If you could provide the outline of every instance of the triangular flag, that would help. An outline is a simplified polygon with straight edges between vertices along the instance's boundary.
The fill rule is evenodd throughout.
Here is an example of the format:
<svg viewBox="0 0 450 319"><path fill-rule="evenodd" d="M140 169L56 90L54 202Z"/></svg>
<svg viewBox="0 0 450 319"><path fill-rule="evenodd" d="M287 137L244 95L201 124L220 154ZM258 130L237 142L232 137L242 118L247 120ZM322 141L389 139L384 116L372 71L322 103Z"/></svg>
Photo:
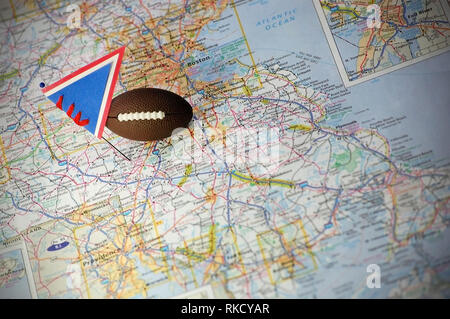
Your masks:
<svg viewBox="0 0 450 319"><path fill-rule="evenodd" d="M72 118L76 124L84 127L90 132L101 139L106 122L113 94L125 48L124 46L97 60L81 68L53 84L41 89L48 99L55 103L57 107L66 112L68 116Z"/></svg>

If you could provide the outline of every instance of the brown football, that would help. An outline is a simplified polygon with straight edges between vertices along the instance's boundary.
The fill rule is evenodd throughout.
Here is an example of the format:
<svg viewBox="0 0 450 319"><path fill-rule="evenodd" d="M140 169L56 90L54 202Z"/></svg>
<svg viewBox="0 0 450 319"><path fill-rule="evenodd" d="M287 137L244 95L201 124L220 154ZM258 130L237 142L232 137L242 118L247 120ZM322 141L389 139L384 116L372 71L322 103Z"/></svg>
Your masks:
<svg viewBox="0 0 450 319"><path fill-rule="evenodd" d="M111 131L125 138L140 141L146 141L159 140L170 136L173 130L180 127L187 127L193 116L192 108L188 102L180 96L176 94L166 90L154 88L140 88L125 92L119 95L112 100L106 125Z"/></svg>

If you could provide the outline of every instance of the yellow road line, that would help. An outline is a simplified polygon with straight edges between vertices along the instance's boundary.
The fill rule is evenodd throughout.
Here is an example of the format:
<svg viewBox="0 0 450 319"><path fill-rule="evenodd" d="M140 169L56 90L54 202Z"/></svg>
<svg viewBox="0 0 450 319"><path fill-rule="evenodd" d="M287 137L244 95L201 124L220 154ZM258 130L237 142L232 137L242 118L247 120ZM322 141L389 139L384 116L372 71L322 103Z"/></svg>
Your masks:
<svg viewBox="0 0 450 319"><path fill-rule="evenodd" d="M236 179L243 182L260 184L270 186L274 184L277 186L292 188L296 187L295 186L295 183L290 181L279 179L256 179L250 176L248 176L236 171L232 171L232 178Z"/></svg>
<svg viewBox="0 0 450 319"><path fill-rule="evenodd" d="M232 227L230 227L230 231L232 235L234 244L238 254L240 264L242 267L242 275L246 275L246 271L242 258L241 252L237 243L237 238L234 232Z"/></svg>
<svg viewBox="0 0 450 319"><path fill-rule="evenodd" d="M275 283L272 276L270 266L264 252L264 250L260 237L261 237L259 233L257 236L258 247L259 246L263 260L264 260L264 264L267 270L267 273L270 281L272 285L275 285Z"/></svg>
<svg viewBox="0 0 450 319"><path fill-rule="evenodd" d="M2 168L6 168L8 177L8 179L4 181L0 181L0 184L4 184L8 182L11 178L11 174L9 166L7 164L7 160L5 148L3 143L1 135L0 136L0 146L1 150L5 163L6 164L2 166Z"/></svg>
<svg viewBox="0 0 450 319"><path fill-rule="evenodd" d="M45 52L39 59L38 63L41 65L44 65L49 56L57 51L61 46L61 44L59 43L55 43L52 47Z"/></svg>
<svg viewBox="0 0 450 319"><path fill-rule="evenodd" d="M77 248L78 256L80 263L81 268L86 288L86 291L89 299L91 299L91 297L89 287L87 280L86 274L83 263L83 259L80 250L78 240L76 234L76 230L79 228L74 228L72 231L74 236L74 240Z"/></svg>
<svg viewBox="0 0 450 319"><path fill-rule="evenodd" d="M188 252L186 255L188 259L188 264L191 271L191 272L194 282L196 288L200 287L198 285L198 284L193 268L191 261L190 255ZM187 253L189 250L189 249L186 242L184 240L184 246Z"/></svg>
<svg viewBox="0 0 450 319"><path fill-rule="evenodd" d="M41 121L44 129L44 133L46 141L50 151L51 157L54 161L55 158L54 153L51 147L48 135L48 131L45 122L44 115L40 107L41 106L38 106L38 110L40 114Z"/></svg>
<svg viewBox="0 0 450 319"><path fill-rule="evenodd" d="M187 164L185 168L185 172L183 177L177 185L178 186L180 187L184 185L192 171L192 164Z"/></svg>
<svg viewBox="0 0 450 319"><path fill-rule="evenodd" d="M12 11L14 19L17 21L17 17L15 9L13 2L13 0L9 0L9 1Z"/></svg>
<svg viewBox="0 0 450 319"><path fill-rule="evenodd" d="M172 280L171 279L169 271L169 267L167 261L165 252L162 251L162 243L161 238L158 231L157 224L155 218L154 213L149 200L147 198L147 202L151 215L155 233L156 237L157 236L160 248L160 250L163 254L163 256L162 257L166 267L166 274L168 278L168 280Z"/></svg>
<svg viewBox="0 0 450 319"><path fill-rule="evenodd" d="M0 75L0 81L6 80L11 78L19 74L18 69L13 69L13 70L7 73L1 74Z"/></svg>
<svg viewBox="0 0 450 319"><path fill-rule="evenodd" d="M247 36L246 35L242 24L238 13L235 5L234 0L231 0L231 4L235 13L241 31L248 50L249 55L251 59L255 73L258 73L256 65L250 48L249 44L247 40ZM260 79L259 74L258 75L258 80L260 84L260 88L261 87L263 86Z"/></svg>
<svg viewBox="0 0 450 319"><path fill-rule="evenodd" d="M305 245L307 249L309 255L310 255L314 265L314 270L317 270L318 268L316 260L310 246L308 236L305 230L301 219L298 220L305 242Z"/></svg>

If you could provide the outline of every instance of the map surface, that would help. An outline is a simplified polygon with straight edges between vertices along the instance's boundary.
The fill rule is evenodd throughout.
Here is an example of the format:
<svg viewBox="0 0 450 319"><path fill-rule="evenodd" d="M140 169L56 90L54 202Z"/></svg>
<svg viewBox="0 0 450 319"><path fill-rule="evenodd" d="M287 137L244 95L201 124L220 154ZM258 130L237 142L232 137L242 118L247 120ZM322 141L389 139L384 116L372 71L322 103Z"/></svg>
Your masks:
<svg viewBox="0 0 450 319"><path fill-rule="evenodd" d="M336 1L314 0L317 10L343 79L347 86L351 86L420 61L450 50L449 6L445 0L415 0L411 1L389 0L375 2L370 0L364 1Z"/></svg>
<svg viewBox="0 0 450 319"><path fill-rule="evenodd" d="M38 298L385 298L450 297L450 248L449 212L450 184L449 106L450 56L448 52L349 88L345 88L312 1L241 1L21 1L1 2L0 18L0 246L6 249L20 243L26 247ZM78 126L42 95L39 83L51 83L125 44L126 48L115 95L140 87L159 87L180 94L193 106L194 118L189 131L161 141L144 143L126 140L105 129L104 136L132 160L127 161L109 145ZM379 266L380 288L368 287L369 265ZM81 18L79 29L67 24L72 4L77 2ZM11 256L1 255L0 265L10 265ZM448 23L436 22L436 26L449 28ZM270 157L258 156L272 150Z"/></svg>
<svg viewBox="0 0 450 319"><path fill-rule="evenodd" d="M6 298L11 299L25 299L36 298L36 293L34 284L29 282L31 276L31 272L27 257L26 256L26 252L23 245L21 245L0 250L0 298L2 299Z"/></svg>

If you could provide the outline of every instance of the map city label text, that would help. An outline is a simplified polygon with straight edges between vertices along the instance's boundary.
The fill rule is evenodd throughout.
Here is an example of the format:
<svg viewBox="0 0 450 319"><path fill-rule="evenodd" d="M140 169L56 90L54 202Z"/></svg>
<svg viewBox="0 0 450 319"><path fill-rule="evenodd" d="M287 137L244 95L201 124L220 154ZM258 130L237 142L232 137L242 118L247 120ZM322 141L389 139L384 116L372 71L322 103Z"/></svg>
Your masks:
<svg viewBox="0 0 450 319"><path fill-rule="evenodd" d="M295 9L285 11L285 12L274 15L272 17L268 18L264 18L258 21L256 25L256 26L260 26L264 25L266 30L269 30L273 28L278 28L276 27L281 26L295 20L296 9L294 8Z"/></svg>

